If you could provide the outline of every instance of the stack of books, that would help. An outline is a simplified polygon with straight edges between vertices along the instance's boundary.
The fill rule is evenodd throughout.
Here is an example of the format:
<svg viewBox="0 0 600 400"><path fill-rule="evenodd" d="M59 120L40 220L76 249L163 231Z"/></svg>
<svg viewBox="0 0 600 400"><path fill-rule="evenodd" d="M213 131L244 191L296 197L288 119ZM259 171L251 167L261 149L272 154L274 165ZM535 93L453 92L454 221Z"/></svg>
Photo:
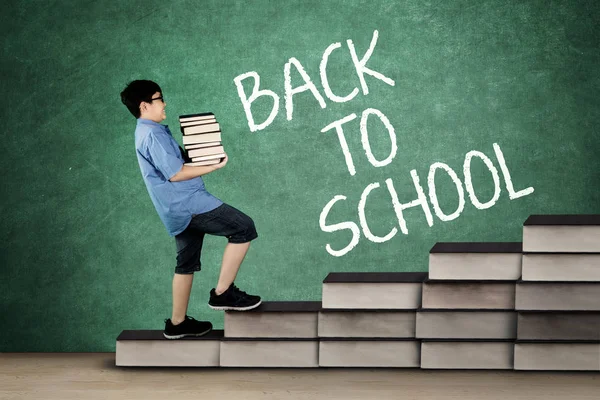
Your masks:
<svg viewBox="0 0 600 400"><path fill-rule="evenodd" d="M185 165L194 166L203 166L216 164L220 163L225 156L224 149L221 139L221 132L220 127L213 113L200 113L196 114L179 115L179 120L184 150L189 160Z"/></svg>
<svg viewBox="0 0 600 400"><path fill-rule="evenodd" d="M517 334L517 314L515 310L515 285L521 274L522 242L437 242L430 251L428 277L422 284L422 303L416 314L416 337L421 340L421 369L514 369L514 344Z"/></svg>

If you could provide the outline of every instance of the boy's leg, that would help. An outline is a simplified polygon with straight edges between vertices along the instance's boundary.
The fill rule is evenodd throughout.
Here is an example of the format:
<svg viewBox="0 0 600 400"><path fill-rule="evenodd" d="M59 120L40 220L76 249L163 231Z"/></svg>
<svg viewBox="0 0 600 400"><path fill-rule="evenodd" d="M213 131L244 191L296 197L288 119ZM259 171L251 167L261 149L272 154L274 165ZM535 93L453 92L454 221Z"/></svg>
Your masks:
<svg viewBox="0 0 600 400"><path fill-rule="evenodd" d="M181 274L175 273L174 275L172 288L173 294L173 305L171 321L174 326L184 321L187 311L194 274Z"/></svg>
<svg viewBox="0 0 600 400"><path fill-rule="evenodd" d="M257 307L262 303L259 296L250 295L240 290L233 284L242 263L250 246L250 242L258 237L253 220L249 216L225 203L218 207L210 211L194 216L190 224L190 230L198 233L226 237L228 241L223 254L219 279L215 288L210 291L209 306L217 310L247 310Z"/></svg>
<svg viewBox="0 0 600 400"><path fill-rule="evenodd" d="M189 228L176 236L177 260L177 264L172 283L172 309L171 324L177 325L185 320L187 312L193 280L194 273L201 270L200 256L205 234Z"/></svg>
<svg viewBox="0 0 600 400"><path fill-rule="evenodd" d="M192 336L196 337L205 335L212 330L212 324L208 321L200 321L195 319L187 314L188 305L193 281L193 276L196 271L200 271L201 267L200 258L204 236L204 233L196 231L189 227L175 237L177 252L177 263L172 283L173 305L171 319L165 319L165 328L162 336L168 339L179 339L188 336Z"/></svg>
<svg viewBox="0 0 600 400"><path fill-rule="evenodd" d="M241 264L250 246L250 242L242 243L234 243L228 242L224 251L220 274L216 289L215 290L216 294L219 295L228 289L235 279Z"/></svg>

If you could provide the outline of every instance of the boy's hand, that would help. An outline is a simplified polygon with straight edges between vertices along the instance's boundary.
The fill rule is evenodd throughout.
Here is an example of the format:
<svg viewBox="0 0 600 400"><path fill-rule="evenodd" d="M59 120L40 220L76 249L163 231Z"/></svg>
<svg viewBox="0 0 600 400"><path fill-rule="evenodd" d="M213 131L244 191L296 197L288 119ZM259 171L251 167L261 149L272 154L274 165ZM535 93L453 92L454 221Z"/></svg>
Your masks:
<svg viewBox="0 0 600 400"><path fill-rule="evenodd" d="M223 159L220 163L216 164L213 165L214 169L217 170L224 167L227 164L228 158L227 154L225 152L225 157Z"/></svg>

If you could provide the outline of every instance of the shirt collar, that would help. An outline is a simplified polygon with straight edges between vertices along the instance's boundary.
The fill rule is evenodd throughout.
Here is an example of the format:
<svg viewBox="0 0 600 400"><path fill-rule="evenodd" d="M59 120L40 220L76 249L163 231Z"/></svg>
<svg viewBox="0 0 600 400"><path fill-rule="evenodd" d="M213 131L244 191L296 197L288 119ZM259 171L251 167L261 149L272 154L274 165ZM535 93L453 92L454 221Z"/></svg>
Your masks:
<svg viewBox="0 0 600 400"><path fill-rule="evenodd" d="M148 119L142 118L138 118L137 120L137 124L146 124L164 128L168 128L168 125L164 125Z"/></svg>

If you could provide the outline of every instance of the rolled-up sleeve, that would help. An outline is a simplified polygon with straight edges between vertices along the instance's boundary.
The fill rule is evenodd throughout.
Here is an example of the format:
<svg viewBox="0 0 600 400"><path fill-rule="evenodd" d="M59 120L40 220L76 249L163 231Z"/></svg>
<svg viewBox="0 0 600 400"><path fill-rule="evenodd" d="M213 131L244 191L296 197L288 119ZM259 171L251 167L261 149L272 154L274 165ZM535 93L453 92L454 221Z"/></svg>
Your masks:
<svg viewBox="0 0 600 400"><path fill-rule="evenodd" d="M149 133L147 140L148 152L156 169L157 169L164 175L166 179L170 180L174 175L180 171L183 165L183 161L180 153L175 151L174 147L167 141L171 139L165 135L157 135L153 133Z"/></svg>

